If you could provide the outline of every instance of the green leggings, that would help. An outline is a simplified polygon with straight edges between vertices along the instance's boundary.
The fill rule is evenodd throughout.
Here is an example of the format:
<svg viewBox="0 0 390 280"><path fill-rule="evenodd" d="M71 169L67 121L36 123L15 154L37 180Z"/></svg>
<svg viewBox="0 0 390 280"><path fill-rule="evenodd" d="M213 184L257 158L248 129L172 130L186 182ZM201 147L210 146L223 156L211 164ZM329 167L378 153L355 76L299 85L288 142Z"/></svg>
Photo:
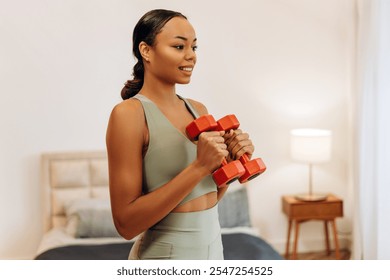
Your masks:
<svg viewBox="0 0 390 280"><path fill-rule="evenodd" d="M130 252L129 257L130 260L143 259L161 259L184 260L194 259L203 260L212 259L223 260L223 250L221 236L221 232L218 217L218 207L217 205L209 209L195 212L177 213L171 213L155 225L145 232L137 239Z"/></svg>

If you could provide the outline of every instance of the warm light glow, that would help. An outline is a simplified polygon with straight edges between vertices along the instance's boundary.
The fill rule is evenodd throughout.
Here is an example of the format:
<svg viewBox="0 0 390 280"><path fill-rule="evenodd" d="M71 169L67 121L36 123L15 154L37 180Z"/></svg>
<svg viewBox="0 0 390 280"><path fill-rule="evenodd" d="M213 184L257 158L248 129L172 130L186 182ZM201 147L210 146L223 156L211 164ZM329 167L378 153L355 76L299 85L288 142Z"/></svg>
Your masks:
<svg viewBox="0 0 390 280"><path fill-rule="evenodd" d="M330 130L314 129L292 129L291 132L291 155L293 159L300 162L311 163L317 163L329 161L331 157L331 147L332 133Z"/></svg>

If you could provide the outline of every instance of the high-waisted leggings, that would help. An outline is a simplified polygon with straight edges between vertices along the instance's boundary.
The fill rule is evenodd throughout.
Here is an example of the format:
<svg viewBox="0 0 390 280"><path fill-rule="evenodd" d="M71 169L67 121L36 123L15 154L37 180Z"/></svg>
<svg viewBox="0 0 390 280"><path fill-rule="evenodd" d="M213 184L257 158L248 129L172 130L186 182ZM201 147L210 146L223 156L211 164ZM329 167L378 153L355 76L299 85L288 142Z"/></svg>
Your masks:
<svg viewBox="0 0 390 280"><path fill-rule="evenodd" d="M218 217L218 207L217 205L209 209L195 212L175 213L171 213L151 228L146 231L137 239L132 248L129 255L129 260L142 259L158 259L187 260L192 259L205 260L210 259L223 260L223 249L221 237L221 232Z"/></svg>

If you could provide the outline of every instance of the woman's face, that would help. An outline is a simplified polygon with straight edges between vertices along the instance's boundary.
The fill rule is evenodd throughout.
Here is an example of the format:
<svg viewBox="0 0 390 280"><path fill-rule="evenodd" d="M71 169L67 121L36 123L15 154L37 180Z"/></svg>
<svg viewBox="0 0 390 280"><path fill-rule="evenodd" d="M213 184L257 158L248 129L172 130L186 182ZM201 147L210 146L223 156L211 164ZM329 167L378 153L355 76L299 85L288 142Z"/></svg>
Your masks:
<svg viewBox="0 0 390 280"><path fill-rule="evenodd" d="M196 62L196 53L195 55L197 41L195 31L190 23L186 19L179 17L175 17L168 21L157 35L155 39L155 44L151 47L148 65L148 69L150 73L160 80L170 84L186 84L190 82L191 75Z"/></svg>

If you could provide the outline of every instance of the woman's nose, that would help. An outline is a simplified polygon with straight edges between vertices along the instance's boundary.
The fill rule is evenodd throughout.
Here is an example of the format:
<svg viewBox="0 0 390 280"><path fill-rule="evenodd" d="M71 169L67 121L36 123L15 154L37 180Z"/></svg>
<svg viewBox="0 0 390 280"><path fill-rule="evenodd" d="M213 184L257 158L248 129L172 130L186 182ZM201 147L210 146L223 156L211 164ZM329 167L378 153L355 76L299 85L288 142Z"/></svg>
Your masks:
<svg viewBox="0 0 390 280"><path fill-rule="evenodd" d="M196 53L195 52L192 48L188 50L185 55L185 59L188 61L195 61L196 57Z"/></svg>

